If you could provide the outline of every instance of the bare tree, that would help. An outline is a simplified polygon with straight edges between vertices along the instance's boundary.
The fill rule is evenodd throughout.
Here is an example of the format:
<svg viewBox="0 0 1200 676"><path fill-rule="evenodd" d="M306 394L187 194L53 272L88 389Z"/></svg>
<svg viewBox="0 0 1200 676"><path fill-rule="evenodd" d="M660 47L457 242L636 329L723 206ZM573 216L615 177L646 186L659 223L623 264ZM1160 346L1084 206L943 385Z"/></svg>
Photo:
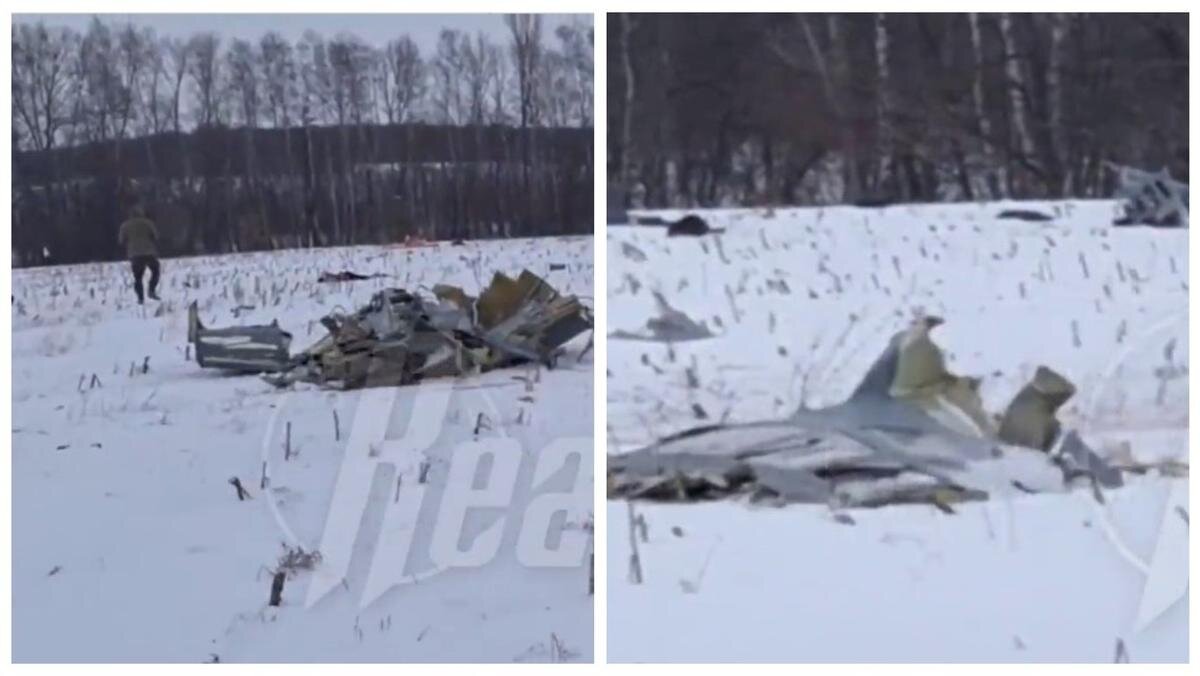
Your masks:
<svg viewBox="0 0 1200 676"><path fill-rule="evenodd" d="M328 62L325 43L321 36L312 31L306 31L297 47L297 61L299 73L299 121L306 126L329 121L328 102L332 100L332 76Z"/></svg>
<svg viewBox="0 0 1200 676"><path fill-rule="evenodd" d="M191 42L177 38L166 38L162 44L166 54L164 61L164 67L170 78L171 96L169 112L174 132L178 133L182 131L182 122L181 118L182 106L183 84L189 71L189 63Z"/></svg>
<svg viewBox="0 0 1200 676"><path fill-rule="evenodd" d="M389 123L403 123L411 121L414 117L427 89L427 73L426 66L415 42L407 36L403 36L390 42L385 46L380 64L379 86L386 118Z"/></svg>
<svg viewBox="0 0 1200 676"><path fill-rule="evenodd" d="M385 242L412 232L444 238L591 230L591 132L571 129L515 130L522 95L511 51L482 34L447 33L438 52L427 61L412 40L402 37L377 49L346 33L328 40L312 31L293 44L274 32L253 41L236 39L224 42L212 33L158 39L148 27L96 17L82 33L16 22L13 32L14 260L45 263L40 252L47 247L63 262L116 256L114 229L128 204L142 202L162 226L164 250L174 253L214 252L309 244ZM590 52L574 33L552 46L534 45L538 69L524 83L535 86L524 101L527 125L573 124L591 112L580 91L590 74ZM429 118L428 91L435 91L446 114ZM416 119L453 125L412 124Z"/></svg>
<svg viewBox="0 0 1200 676"><path fill-rule="evenodd" d="M989 195L993 197L1001 197L1007 194L1004 190L1005 182L998 180L996 176L996 166L994 146L995 142L988 114L989 109L985 97L985 61L979 15L971 12L968 17L973 56L972 95L977 133L982 142L984 161L984 173L989 190Z"/></svg>
<svg viewBox="0 0 1200 676"><path fill-rule="evenodd" d="M169 76L165 56L165 50L162 42L150 36L146 52L147 64L139 91L139 105L142 111L141 117L142 123L138 133L143 135L160 133L169 129L171 122L170 110L171 104L168 87Z"/></svg>
<svg viewBox="0 0 1200 676"><path fill-rule="evenodd" d="M463 51L466 38L457 30L447 29L440 32L432 63L434 74L435 88L433 96L434 102L441 121L450 124L462 124L466 119L467 115L463 99L463 82L465 67Z"/></svg>
<svg viewBox="0 0 1200 676"><path fill-rule="evenodd" d="M515 119L510 107L510 96L512 88L512 70L510 62L501 48L496 46L494 56L491 60L492 71L489 76L490 90L489 94L491 111L489 117L491 124L508 125Z"/></svg>
<svg viewBox="0 0 1200 676"><path fill-rule="evenodd" d="M517 74L519 92L520 124L522 128L538 124L539 111L537 105L539 83L537 79L543 52L541 33L542 25L540 16L529 14L507 14L504 19L511 33L511 51Z"/></svg>
<svg viewBox="0 0 1200 676"><path fill-rule="evenodd" d="M19 127L33 149L45 150L55 147L60 128L69 122L68 92L70 85L70 66L72 55L78 48L76 35L64 29L48 29L42 22L35 25L13 25L12 99L14 127Z"/></svg>
<svg viewBox="0 0 1200 676"><path fill-rule="evenodd" d="M889 48L890 42L886 14L878 12L875 16L875 51L878 82L877 87L877 135L878 163L876 169L875 182L876 186L891 184L892 170L891 162L894 149L894 131L892 125L894 106L892 99Z"/></svg>
<svg viewBox="0 0 1200 676"><path fill-rule="evenodd" d="M191 39L188 49L189 57L188 72L191 77L197 104L196 119L199 126L213 126L221 124L223 115L222 80L223 76L219 52L220 40L216 33L200 33Z"/></svg>
<svg viewBox="0 0 1200 676"><path fill-rule="evenodd" d="M258 115L261 105L257 61L253 48L249 42L241 39L234 39L225 55L228 77L228 83L232 96L240 104L235 108L243 125L249 128L256 128L258 124Z"/></svg>
<svg viewBox="0 0 1200 676"><path fill-rule="evenodd" d="M625 13L620 15L621 27L621 62L625 85L622 118L620 155L621 159L619 172L622 184L627 188L631 187L632 174L631 176L632 133L634 106L636 99L636 83L631 54L633 49L631 45L634 21L633 15Z"/></svg>
<svg viewBox="0 0 1200 676"><path fill-rule="evenodd" d="M808 15L795 15L795 24L808 53L810 61L806 61L798 51L779 40L772 41L771 46L784 63L799 71L814 69L821 82L827 105L832 115L832 122L840 131L842 174L842 201L855 202L860 198L861 179L855 133L851 123L848 106L845 102L843 90L848 70L848 62L843 34L842 17L831 13L824 17L829 44L828 48L822 45Z"/></svg>
<svg viewBox="0 0 1200 676"><path fill-rule="evenodd" d="M1099 196L1110 192L1112 178L1105 161L1168 168L1175 176L1187 174L1186 24L1179 15L1049 15L811 14L795 17L747 14L609 14L609 92L609 165L613 181L644 183L646 204L657 206L707 205L725 203L826 202L1044 197L1048 195ZM539 83L542 100L561 82Z"/></svg>
<svg viewBox="0 0 1200 676"><path fill-rule="evenodd" d="M554 51L546 51L540 60L537 81L540 85L537 91L538 97L537 109L542 111L542 120L551 127L572 126L573 119L579 109L576 99L578 91L576 87L573 68L562 54Z"/></svg>
<svg viewBox="0 0 1200 676"><path fill-rule="evenodd" d="M120 94L117 90L116 58L111 29L94 17L79 45L75 66L74 78L77 89L75 115L80 124L85 138L95 141L106 141L115 135L115 110L120 107Z"/></svg>
<svg viewBox="0 0 1200 676"><path fill-rule="evenodd" d="M258 67L261 72L261 80L263 84L263 106L274 127L279 128L290 127L297 94L297 76L292 45L278 33L270 32L262 37L259 43Z"/></svg>
<svg viewBox="0 0 1200 676"><path fill-rule="evenodd" d="M117 138L124 138L129 130L130 125L139 111L136 106L141 80L152 68L150 54L155 48L155 40L152 32L148 29L139 30L131 24L126 24L117 33L117 89L118 95L116 112L117 122Z"/></svg>
<svg viewBox="0 0 1200 676"><path fill-rule="evenodd" d="M539 124L540 113L538 106L538 78L542 60L541 17L537 15L521 14L507 14L505 20L511 34L511 53L517 76L519 96L519 122L522 129ZM531 193L532 186L531 173L533 151L530 138L526 135L521 146L521 165L523 190L531 201L534 197ZM525 221L532 222L532 215L527 212Z"/></svg>
<svg viewBox="0 0 1200 676"><path fill-rule="evenodd" d="M493 60L501 57L499 50L481 31L472 38L464 38L461 44L461 64L463 71L463 82L466 100L465 107L467 113L466 120L469 124L478 125L486 124L487 119L489 83L495 72Z"/></svg>
<svg viewBox="0 0 1200 676"><path fill-rule="evenodd" d="M340 34L328 43L328 54L331 77L331 93L338 124L361 124L374 119L370 104L370 74L373 56L370 49L355 36L348 34Z"/></svg>
<svg viewBox="0 0 1200 676"><path fill-rule="evenodd" d="M1034 143L1028 119L1030 88L1021 65L1021 57L1017 46L1011 13L1001 13L999 22L1000 32L1004 48L1006 77L1012 123L1017 145L1017 155L1020 161L1032 166L1037 162Z"/></svg>
<svg viewBox="0 0 1200 676"><path fill-rule="evenodd" d="M580 127L589 127L592 123L594 72L593 45L594 35L591 27L578 20L574 20L557 28L556 34L561 44L563 59L563 65L567 72L570 85L570 97L575 110L574 114Z"/></svg>
<svg viewBox="0 0 1200 676"><path fill-rule="evenodd" d="M1050 14L1050 42L1048 62L1045 73L1047 108L1047 126L1051 159L1050 164L1053 168L1053 182L1051 189L1053 196L1062 196L1068 193L1070 173L1066 166L1068 161L1064 125L1064 96L1063 89L1064 53L1069 24L1067 16L1060 13Z"/></svg>

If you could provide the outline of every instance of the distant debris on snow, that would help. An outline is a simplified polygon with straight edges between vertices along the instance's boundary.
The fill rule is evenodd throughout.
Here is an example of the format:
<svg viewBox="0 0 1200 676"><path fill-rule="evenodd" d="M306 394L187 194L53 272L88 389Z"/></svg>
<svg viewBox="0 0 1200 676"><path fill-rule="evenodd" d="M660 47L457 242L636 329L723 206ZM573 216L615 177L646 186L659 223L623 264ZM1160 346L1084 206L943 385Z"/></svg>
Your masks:
<svg viewBox="0 0 1200 676"><path fill-rule="evenodd" d="M693 214L689 214L678 220L668 224L668 236L700 236L715 233L723 232L723 229L712 228L705 220Z"/></svg>
<svg viewBox="0 0 1200 676"><path fill-rule="evenodd" d="M621 330L608 334L611 339L642 340L656 342L682 342L710 338L714 335L707 327L703 321L697 322L686 314L672 307L658 290L653 292L660 316L648 318L645 331L637 333Z"/></svg>
<svg viewBox="0 0 1200 676"><path fill-rule="evenodd" d="M921 317L893 337L846 402L817 410L802 408L784 419L712 425L687 430L630 453L609 457L609 497L666 501L696 501L744 497L756 502L828 504L835 507L869 507L906 503L927 503L950 513L953 503L1021 492L1067 492L1077 481L1089 486L1117 487L1123 484L1122 468L1099 457L1074 430L1064 432L1055 412L1076 392L1067 378L1043 366L997 421L983 410L976 379L949 373L941 350L929 337L930 330L943 322L937 317Z"/></svg>
<svg viewBox="0 0 1200 676"><path fill-rule="evenodd" d="M893 197L883 196L872 196L862 198L853 202L854 206L861 208L885 208L893 205L897 202Z"/></svg>
<svg viewBox="0 0 1200 676"><path fill-rule="evenodd" d="M1117 173L1118 186L1114 197L1124 200L1123 215L1113 223L1118 226L1145 225L1160 227L1189 227L1189 185L1173 179L1166 167L1158 172L1150 172L1131 167L1107 163L1108 167Z"/></svg>
<svg viewBox="0 0 1200 676"><path fill-rule="evenodd" d="M374 273L369 275L365 275L348 270L344 270L340 272L322 272L318 278L318 283L359 281L386 277L386 275L379 273Z"/></svg>
<svg viewBox="0 0 1200 676"><path fill-rule="evenodd" d="M634 262L645 262L647 258L646 254L640 249L633 245L627 242L621 242L621 251L623 256Z"/></svg>
<svg viewBox="0 0 1200 676"><path fill-rule="evenodd" d="M377 292L368 305L351 314L334 313L320 319L329 334L303 352L289 357L290 335L275 324L221 328L203 327L194 302L189 309L188 340L196 346L197 363L202 367L249 373L267 373L267 380L281 387L299 381L338 386L344 389L411 384L430 377L454 377L529 362L552 366L562 345L593 326L592 312L575 297L562 295L538 276L525 269L515 280L499 272L476 299L457 286L435 285L432 299L396 287Z"/></svg>
<svg viewBox="0 0 1200 676"><path fill-rule="evenodd" d="M1054 217L1048 214L1028 209L1006 209L997 214L997 219L1020 220L1030 222L1046 222L1053 221Z"/></svg>
<svg viewBox="0 0 1200 676"><path fill-rule="evenodd" d="M401 242L384 245L387 248L394 248L407 249L416 248L435 247L439 244L433 241L427 240L420 236L406 235Z"/></svg>
<svg viewBox="0 0 1200 676"><path fill-rule="evenodd" d="M724 232L725 228L715 228L709 225L707 221L695 214L688 214L677 220L671 220L655 215L645 216L647 215L628 214L629 222L634 225L657 226L666 226L668 237L685 236L701 236L709 234L719 234Z"/></svg>

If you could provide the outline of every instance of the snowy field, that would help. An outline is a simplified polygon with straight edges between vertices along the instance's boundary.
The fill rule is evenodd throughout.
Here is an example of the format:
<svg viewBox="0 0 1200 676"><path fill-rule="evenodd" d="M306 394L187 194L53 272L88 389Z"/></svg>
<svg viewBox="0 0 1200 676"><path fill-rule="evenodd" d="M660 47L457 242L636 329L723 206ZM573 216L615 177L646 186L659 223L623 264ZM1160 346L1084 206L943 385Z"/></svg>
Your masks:
<svg viewBox="0 0 1200 676"><path fill-rule="evenodd" d="M99 264L15 271L13 275L13 657L15 661L243 662L248 661L591 661L593 652L587 557L591 540L592 445L585 456L556 468L539 464L539 452L554 440L592 437L593 376L586 335L575 338L553 372L529 366L458 380L438 435L424 452L423 496L402 583L368 599L363 592L376 548L389 541L380 527L385 504L400 498L403 473L381 469L375 477L346 575L309 608L305 593L330 561L291 567L278 608L267 605L273 576L287 550L317 551L362 392L327 391L307 384L285 394L256 378L200 369L188 356L185 308L194 299L208 327L278 321L293 334L293 354L326 334L317 320L336 308L353 311L384 286L428 289L440 281L476 293L497 270L514 275L526 266L560 290L592 300L592 238L563 238L430 246L412 249L371 247L164 260L163 303L136 304L125 264ZM499 538L495 554L479 565L440 571L432 561L430 532L451 492L459 498L482 486L487 502L464 516L459 546L467 551L486 535ZM578 554L569 566L526 567L514 552L527 507L552 492L562 494L563 508L544 537ZM511 476L451 462L462 445L501 435L517 440L521 456L488 465L516 468ZM347 269L389 277L349 283L317 284L319 272ZM399 388L397 408L410 404L414 388ZM231 481L235 476L251 495L241 502Z"/></svg>
<svg viewBox="0 0 1200 676"><path fill-rule="evenodd" d="M714 338L674 344L611 338L608 345L608 452L630 451L666 434L716 421L778 418L804 404L815 407L843 401L891 336L919 310L947 319L933 334L953 372L981 377L985 408L999 413L1041 363L1065 374L1079 389L1059 416L1105 455L1127 442L1137 460L1187 459L1187 231L1111 228L1116 203L1091 201L706 212L703 217L726 233L698 238L667 238L662 228L621 226L608 228L608 332L638 333L659 313L653 292L716 334ZM1186 480L1144 475L1108 495L1100 508L1085 494L1030 496L962 506L951 516L928 506L901 506L834 514L824 506L754 507L735 502L688 505L635 504L647 524L645 541L637 533L645 583L630 583L630 521L626 502L609 502L608 656L613 661L1114 661L1182 661L1187 659L1187 598L1144 627L1136 623L1146 577L1114 543L1149 564L1161 529L1187 539L1187 522L1166 508L1172 487L1186 504ZM996 219L1005 208L1034 208L1055 217L1050 223Z"/></svg>

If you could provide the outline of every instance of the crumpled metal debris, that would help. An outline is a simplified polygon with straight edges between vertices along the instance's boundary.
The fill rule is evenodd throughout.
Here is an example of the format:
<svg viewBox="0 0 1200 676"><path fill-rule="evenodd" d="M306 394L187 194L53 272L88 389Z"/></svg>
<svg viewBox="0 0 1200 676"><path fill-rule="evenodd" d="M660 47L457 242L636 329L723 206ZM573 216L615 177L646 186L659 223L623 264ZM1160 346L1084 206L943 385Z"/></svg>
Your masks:
<svg viewBox="0 0 1200 676"><path fill-rule="evenodd" d="M1080 480L1111 488L1122 485L1121 471L1097 455L1074 430L1064 433L1054 414L1076 390L1065 378L1044 366L1014 399L997 426L983 409L977 390L979 381L947 372L942 353L929 337L929 330L943 322L937 317L922 317L893 337L849 398L843 403L817 410L802 409L781 420L705 426L681 432L637 451L609 457L609 496L636 499L687 501L741 497L778 503L819 503L842 507L867 507L916 502L932 504L951 512L953 503L1019 492L1063 492Z"/></svg>
<svg viewBox="0 0 1200 676"><path fill-rule="evenodd" d="M1117 225L1148 225L1162 227L1189 227L1189 188L1187 184L1174 179L1166 168L1156 172L1150 172L1131 167L1107 163L1110 168L1117 172L1118 186L1114 197L1124 200L1122 216L1113 223Z"/></svg>
<svg viewBox="0 0 1200 676"><path fill-rule="evenodd" d="M594 326L591 311L574 296L563 295L527 269L514 279L498 272L477 299L456 286L436 285L431 299L396 287L377 292L368 304L352 314L334 313L320 319L328 334L306 350L290 357L288 353L291 337L275 324L211 329L202 325L194 302L189 310L189 339L195 346L198 363L203 367L267 374L266 380L280 386L302 381L350 389L371 386L407 385L426 378L459 376L532 361L552 367L563 344Z"/></svg>

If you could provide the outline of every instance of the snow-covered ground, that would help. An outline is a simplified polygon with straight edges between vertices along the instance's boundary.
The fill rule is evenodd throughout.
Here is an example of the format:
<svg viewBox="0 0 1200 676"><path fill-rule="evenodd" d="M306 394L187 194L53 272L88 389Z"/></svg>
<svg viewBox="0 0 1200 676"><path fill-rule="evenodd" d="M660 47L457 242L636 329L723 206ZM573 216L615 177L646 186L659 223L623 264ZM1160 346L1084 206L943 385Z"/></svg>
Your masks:
<svg viewBox="0 0 1200 676"><path fill-rule="evenodd" d="M918 309L947 319L933 334L956 373L980 376L985 407L998 413L1042 363L1064 373L1079 389L1060 416L1104 453L1127 441L1138 460L1187 459L1187 231L1112 228L1113 201L706 211L705 218L726 233L702 238L667 238L662 228L609 226L608 235L608 331L638 332L658 312L652 291L717 334L716 338L675 344L613 339L608 342L608 452L628 451L664 435L715 420L752 420L784 416L802 403L817 406L843 401L888 340ZM1186 498L1186 481L1146 476L1110 493L1103 509L1084 495L1043 495L964 506L951 516L921 505L854 511L838 517L820 507L756 508L733 502L687 505L636 504L648 527L640 548L645 584L631 584L629 519L626 502L609 502L608 656L619 661L1113 661L1119 641L1132 661L1187 660L1187 598L1141 630L1134 626L1146 578L1114 544L1144 563L1152 559L1161 525L1186 539L1187 522L1164 511L1173 486ZM1033 208L1056 216L1049 224L996 219L1005 208Z"/></svg>
<svg viewBox="0 0 1200 676"><path fill-rule="evenodd" d="M403 583L369 599L363 593L375 551L389 536L380 532L384 505L397 499L401 477L382 469L376 477L344 582L308 608L305 591L330 563L327 555L314 571L298 570L285 583L281 607L267 606L273 574L287 548L317 550L363 392L326 391L306 384L284 394L254 376L236 376L201 369L186 357L186 305L195 298L209 327L278 321L294 335L293 353L326 333L317 320L336 307L353 311L384 286L419 288L450 282L474 294L497 270L516 275L524 266L591 305L593 270L591 237L471 243L412 249L372 247L248 254L164 261L163 302L136 306L125 264L98 264L13 272L13 657L15 661L374 661L591 661L592 611L585 551L590 551L592 449L568 466L541 467L539 454L552 440L592 438L592 353L578 359L588 339L577 337L553 372L531 367L498 371L457 382L436 439L424 454L430 465ZM432 574L432 525L451 522L440 509L474 490L485 493L486 504L472 508L452 534L463 551L498 530L498 552L480 565ZM549 546L581 552L569 566L525 566L515 545L531 503L581 486L558 503L570 506L550 520ZM502 435L518 441L521 454L464 468L451 462L465 445ZM346 269L390 276L352 283L318 284L318 273ZM411 404L414 388L399 388L397 411ZM238 501L233 476L250 492L250 500ZM270 486L261 490L265 457ZM516 474L486 470L504 465Z"/></svg>

